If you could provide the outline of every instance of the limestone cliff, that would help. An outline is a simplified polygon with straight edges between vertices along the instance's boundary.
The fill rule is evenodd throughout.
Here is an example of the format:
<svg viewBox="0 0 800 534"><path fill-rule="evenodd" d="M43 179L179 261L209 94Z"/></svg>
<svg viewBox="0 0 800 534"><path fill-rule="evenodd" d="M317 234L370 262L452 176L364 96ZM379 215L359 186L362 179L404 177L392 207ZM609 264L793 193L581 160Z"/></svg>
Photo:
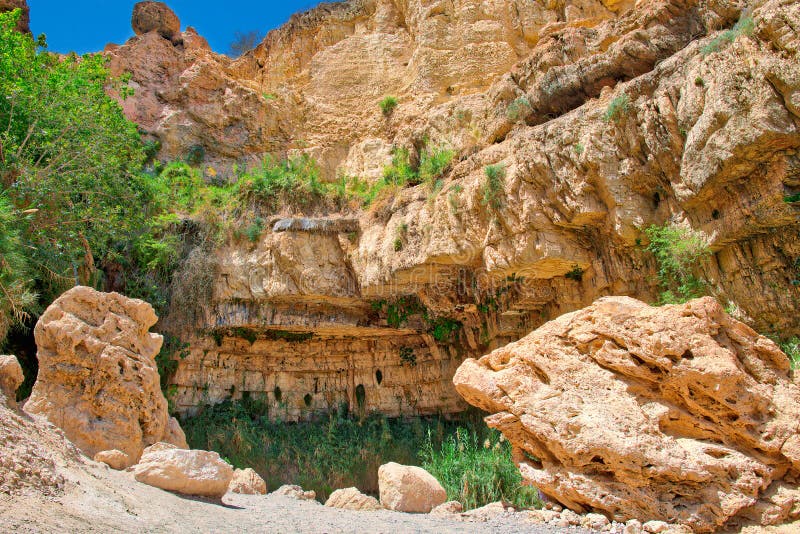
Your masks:
<svg viewBox="0 0 800 534"><path fill-rule="evenodd" d="M179 329L191 347L174 378L178 409L243 395L264 395L282 417L296 418L347 401L352 409L379 409L389 414L453 411L463 407L449 381L460 361L521 337L550 318L583 307L602 295L629 295L652 302L656 297L655 263L643 249L645 227L671 220L707 234L713 254L697 267L719 300L760 332L800 333L800 204L791 201L800 189L800 32L800 5L790 0L679 0L522 2L364 0L325 5L294 17L244 57L234 60L212 53L192 29L171 41L152 31L108 50L115 72L131 71L136 94L124 103L127 114L162 143L162 158L181 157L196 145L205 148L206 165L217 170L264 155L306 153L318 160L327 180L345 174L376 181L395 147L407 147L415 158L426 140L456 150L456 161L438 193L419 186L404 189L383 208L304 221L288 211L255 245L230 242L186 269L208 277L209 303ZM495 205L484 202L485 166L503 164L506 178ZM393 113L384 116L377 103L388 94L400 101Z"/></svg>

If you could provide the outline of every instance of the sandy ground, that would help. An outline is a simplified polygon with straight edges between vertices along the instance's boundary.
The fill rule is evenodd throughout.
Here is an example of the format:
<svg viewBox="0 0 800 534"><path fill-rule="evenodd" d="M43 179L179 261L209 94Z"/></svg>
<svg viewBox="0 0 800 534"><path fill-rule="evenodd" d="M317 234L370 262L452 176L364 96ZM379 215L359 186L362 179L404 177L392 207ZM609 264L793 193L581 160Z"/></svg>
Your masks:
<svg viewBox="0 0 800 534"><path fill-rule="evenodd" d="M227 494L221 503L187 498L137 483L130 473L118 472L95 465L87 469L70 470L64 494L56 497L49 497L33 492L17 496L0 495L0 532L73 532L190 533L308 532L319 533L352 532L400 534L418 532L457 533L588 533L582 529L563 529L524 522L512 516L500 517L489 522L475 523L436 518L426 515L391 512L357 512L327 508L316 502L300 501L280 495L252 496Z"/></svg>

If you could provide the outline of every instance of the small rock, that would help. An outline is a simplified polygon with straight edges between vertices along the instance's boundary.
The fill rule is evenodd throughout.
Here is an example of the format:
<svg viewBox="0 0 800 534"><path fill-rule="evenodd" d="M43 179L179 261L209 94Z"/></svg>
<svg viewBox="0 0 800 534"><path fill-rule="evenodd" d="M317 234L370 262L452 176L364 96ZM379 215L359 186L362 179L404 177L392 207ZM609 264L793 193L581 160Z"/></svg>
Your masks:
<svg viewBox="0 0 800 534"><path fill-rule="evenodd" d="M458 514L462 512L463 508L462 504L458 501L449 501L435 507L431 510L430 514L436 516L446 516L454 514Z"/></svg>
<svg viewBox="0 0 800 534"><path fill-rule="evenodd" d="M639 520L635 519L630 519L625 525L623 529L623 534L641 534L642 530L642 524Z"/></svg>
<svg viewBox="0 0 800 534"><path fill-rule="evenodd" d="M94 461L106 464L111 468L117 470L124 470L134 464L130 456L123 452L118 450L105 450L97 453L94 457Z"/></svg>
<svg viewBox="0 0 800 534"><path fill-rule="evenodd" d="M163 489L184 494L220 498L226 493L233 475L233 468L219 457L219 453L208 451L179 449L172 445L159 443L148 448L143 454L139 462L134 468L134 477L139 482Z"/></svg>
<svg viewBox="0 0 800 534"><path fill-rule="evenodd" d="M446 492L439 482L429 473L420 467L412 466L405 466L391 462L381 466L378 470L380 502L387 509L404 512L419 513L428 513L435 507L447 501Z"/></svg>
<svg viewBox="0 0 800 534"><path fill-rule="evenodd" d="M604 528L610 524L609 519L605 516L601 514L595 513L589 513L582 517L580 524L582 527L596 530L600 530Z"/></svg>
<svg viewBox="0 0 800 534"><path fill-rule="evenodd" d="M272 493L274 495L281 495L297 499L298 500L305 500L310 501L315 500L316 496L315 491L304 491L302 487L295 485L283 485Z"/></svg>
<svg viewBox="0 0 800 534"><path fill-rule="evenodd" d="M494 502L481 507L470 510L462 514L462 517L476 521L488 521L504 514L506 510L502 502Z"/></svg>
<svg viewBox="0 0 800 534"><path fill-rule="evenodd" d="M540 510L530 510L526 512L528 521L536 523L548 523L552 521L557 518L560 518L560 514L555 511L547 509Z"/></svg>
<svg viewBox="0 0 800 534"><path fill-rule="evenodd" d="M338 489L332 493L325 503L327 507L361 511L374 511L383 509L380 503L374 497L363 494L355 486L350 488Z"/></svg>
<svg viewBox="0 0 800 534"><path fill-rule="evenodd" d="M576 513L568 509L566 509L561 512L561 518L567 521L570 526L579 525L581 522L581 517Z"/></svg>
<svg viewBox="0 0 800 534"><path fill-rule="evenodd" d="M12 409L16 409L16 391L24 380L23 371L16 357L11 355L0 355L0 395L4 396L6 405ZM3 402L1 398L0 402Z"/></svg>
<svg viewBox="0 0 800 534"><path fill-rule="evenodd" d="M653 534L660 534L666 531L670 526L667 522L655 520L644 522L642 527L644 531Z"/></svg>
<svg viewBox="0 0 800 534"><path fill-rule="evenodd" d="M228 491L235 493L251 495L266 494L267 488L265 481L251 468L244 469L235 469L233 476L228 488Z"/></svg>

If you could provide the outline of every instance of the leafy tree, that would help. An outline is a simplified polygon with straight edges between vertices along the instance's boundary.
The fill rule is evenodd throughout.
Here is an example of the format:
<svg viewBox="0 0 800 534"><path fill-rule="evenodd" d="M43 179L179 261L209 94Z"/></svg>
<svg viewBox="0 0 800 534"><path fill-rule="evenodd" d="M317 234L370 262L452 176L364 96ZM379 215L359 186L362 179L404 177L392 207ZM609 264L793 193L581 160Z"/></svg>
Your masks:
<svg viewBox="0 0 800 534"><path fill-rule="evenodd" d="M35 294L31 292L32 280L26 258L21 254L22 246L18 226L20 214L13 208L11 203L5 196L0 194L0 341L4 338L12 325L21 323L29 317L29 312L35 301Z"/></svg>
<svg viewBox="0 0 800 534"><path fill-rule="evenodd" d="M34 296L30 289L35 283L45 299L76 283L97 285L102 277L99 268L116 261L121 251L130 250L137 240L150 232L149 221L154 212L153 191L147 178L141 171L145 156L144 147L134 124L126 119L119 104L106 94L111 87L124 97L131 93L124 80L110 78L103 56L95 55L58 57L45 51L43 39L35 42L31 36L13 31L20 11L0 15L0 192L3 196L1 224L3 230L4 286L14 288L19 299L5 299L0 309L6 323L10 317L21 318L19 304L11 305L12 300L30 306Z"/></svg>

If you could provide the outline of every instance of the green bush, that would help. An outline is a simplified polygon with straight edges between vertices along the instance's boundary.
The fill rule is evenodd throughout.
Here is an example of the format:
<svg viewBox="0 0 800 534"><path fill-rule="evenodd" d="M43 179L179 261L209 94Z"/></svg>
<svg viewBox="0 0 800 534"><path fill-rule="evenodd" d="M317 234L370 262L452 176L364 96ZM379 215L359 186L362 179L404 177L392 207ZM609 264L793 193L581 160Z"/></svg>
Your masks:
<svg viewBox="0 0 800 534"><path fill-rule="evenodd" d="M32 292L33 278L25 256L22 252L21 232L18 227L20 215L14 208L10 201L0 191L0 341L2 341L12 326L20 326L30 317L30 313L36 301L36 295Z"/></svg>
<svg viewBox="0 0 800 534"><path fill-rule="evenodd" d="M255 243L258 241L264 230L264 220L260 217L256 217L251 224L248 225L245 230L245 234L247 238L251 243Z"/></svg>
<svg viewBox="0 0 800 534"><path fill-rule="evenodd" d="M442 177L450 166L455 155L455 151L442 147L436 147L423 150L420 159L419 171L418 172L420 181L427 185L431 192L438 192L443 186Z"/></svg>
<svg viewBox="0 0 800 534"><path fill-rule="evenodd" d="M739 19L732 29L727 30L713 39L700 50L703 56L719 51L726 43L732 43L741 35L745 35L749 36L753 34L755 28L755 24L753 19L748 12L743 12Z"/></svg>
<svg viewBox="0 0 800 534"><path fill-rule="evenodd" d="M381 100L379 104L383 114L387 116L391 114L398 105L398 99L393 96L387 96Z"/></svg>
<svg viewBox="0 0 800 534"><path fill-rule="evenodd" d="M403 148L395 148L392 153L392 163L384 168L383 179L386 184L403 187L409 184L416 185L419 181L418 171L411 165L409 149Z"/></svg>
<svg viewBox="0 0 800 534"><path fill-rule="evenodd" d="M519 508L541 507L537 489L523 484L523 480L517 467L512 460L510 444L496 431L491 431L485 436L471 429L458 428L455 433L449 436L438 446L433 439L428 439L422 451L423 467L437 479L445 489L449 500L458 500L466 510L476 508L492 502L503 501L508 502Z"/></svg>
<svg viewBox="0 0 800 534"><path fill-rule="evenodd" d="M482 204L494 210L500 210L504 205L503 196L505 184L505 178L506 174L505 167L500 164L486 166L484 170L485 178L484 183L481 190L482 194Z"/></svg>
<svg viewBox="0 0 800 534"><path fill-rule="evenodd" d="M682 303L705 294L707 289L705 281L697 277L692 272L700 261L710 255L708 244L704 235L691 229L672 224L661 226L653 225L644 230L650 242L646 249L654 255L658 265L658 279L663 291L660 296L660 304Z"/></svg>
<svg viewBox="0 0 800 534"><path fill-rule="evenodd" d="M630 99L625 93L619 96L614 98L609 105L604 115L604 120L607 122L613 121L618 123L622 116L628 113L630 109Z"/></svg>
<svg viewBox="0 0 800 534"><path fill-rule="evenodd" d="M407 465L420 465L419 452L429 443L436 449L458 425L474 428L477 434L488 432L479 412L473 411L454 417L452 421L437 417L400 418L392 419L376 414L361 418L347 417L348 407L344 405L328 414L317 414L318 420L294 423L288 423L275 420L280 413L270 415L267 405L262 399L247 396L240 402L233 403L229 401L202 409L197 415L183 419L181 423L191 447L216 451L238 468L252 467L264 478L271 491L283 484L298 484L317 493L317 498L323 501L336 489L353 486L369 494L378 494L377 471L380 465L392 461Z"/></svg>
<svg viewBox="0 0 800 534"><path fill-rule="evenodd" d="M779 344L781 349L789 358L791 363L792 369L800 369L800 337L794 337Z"/></svg>

